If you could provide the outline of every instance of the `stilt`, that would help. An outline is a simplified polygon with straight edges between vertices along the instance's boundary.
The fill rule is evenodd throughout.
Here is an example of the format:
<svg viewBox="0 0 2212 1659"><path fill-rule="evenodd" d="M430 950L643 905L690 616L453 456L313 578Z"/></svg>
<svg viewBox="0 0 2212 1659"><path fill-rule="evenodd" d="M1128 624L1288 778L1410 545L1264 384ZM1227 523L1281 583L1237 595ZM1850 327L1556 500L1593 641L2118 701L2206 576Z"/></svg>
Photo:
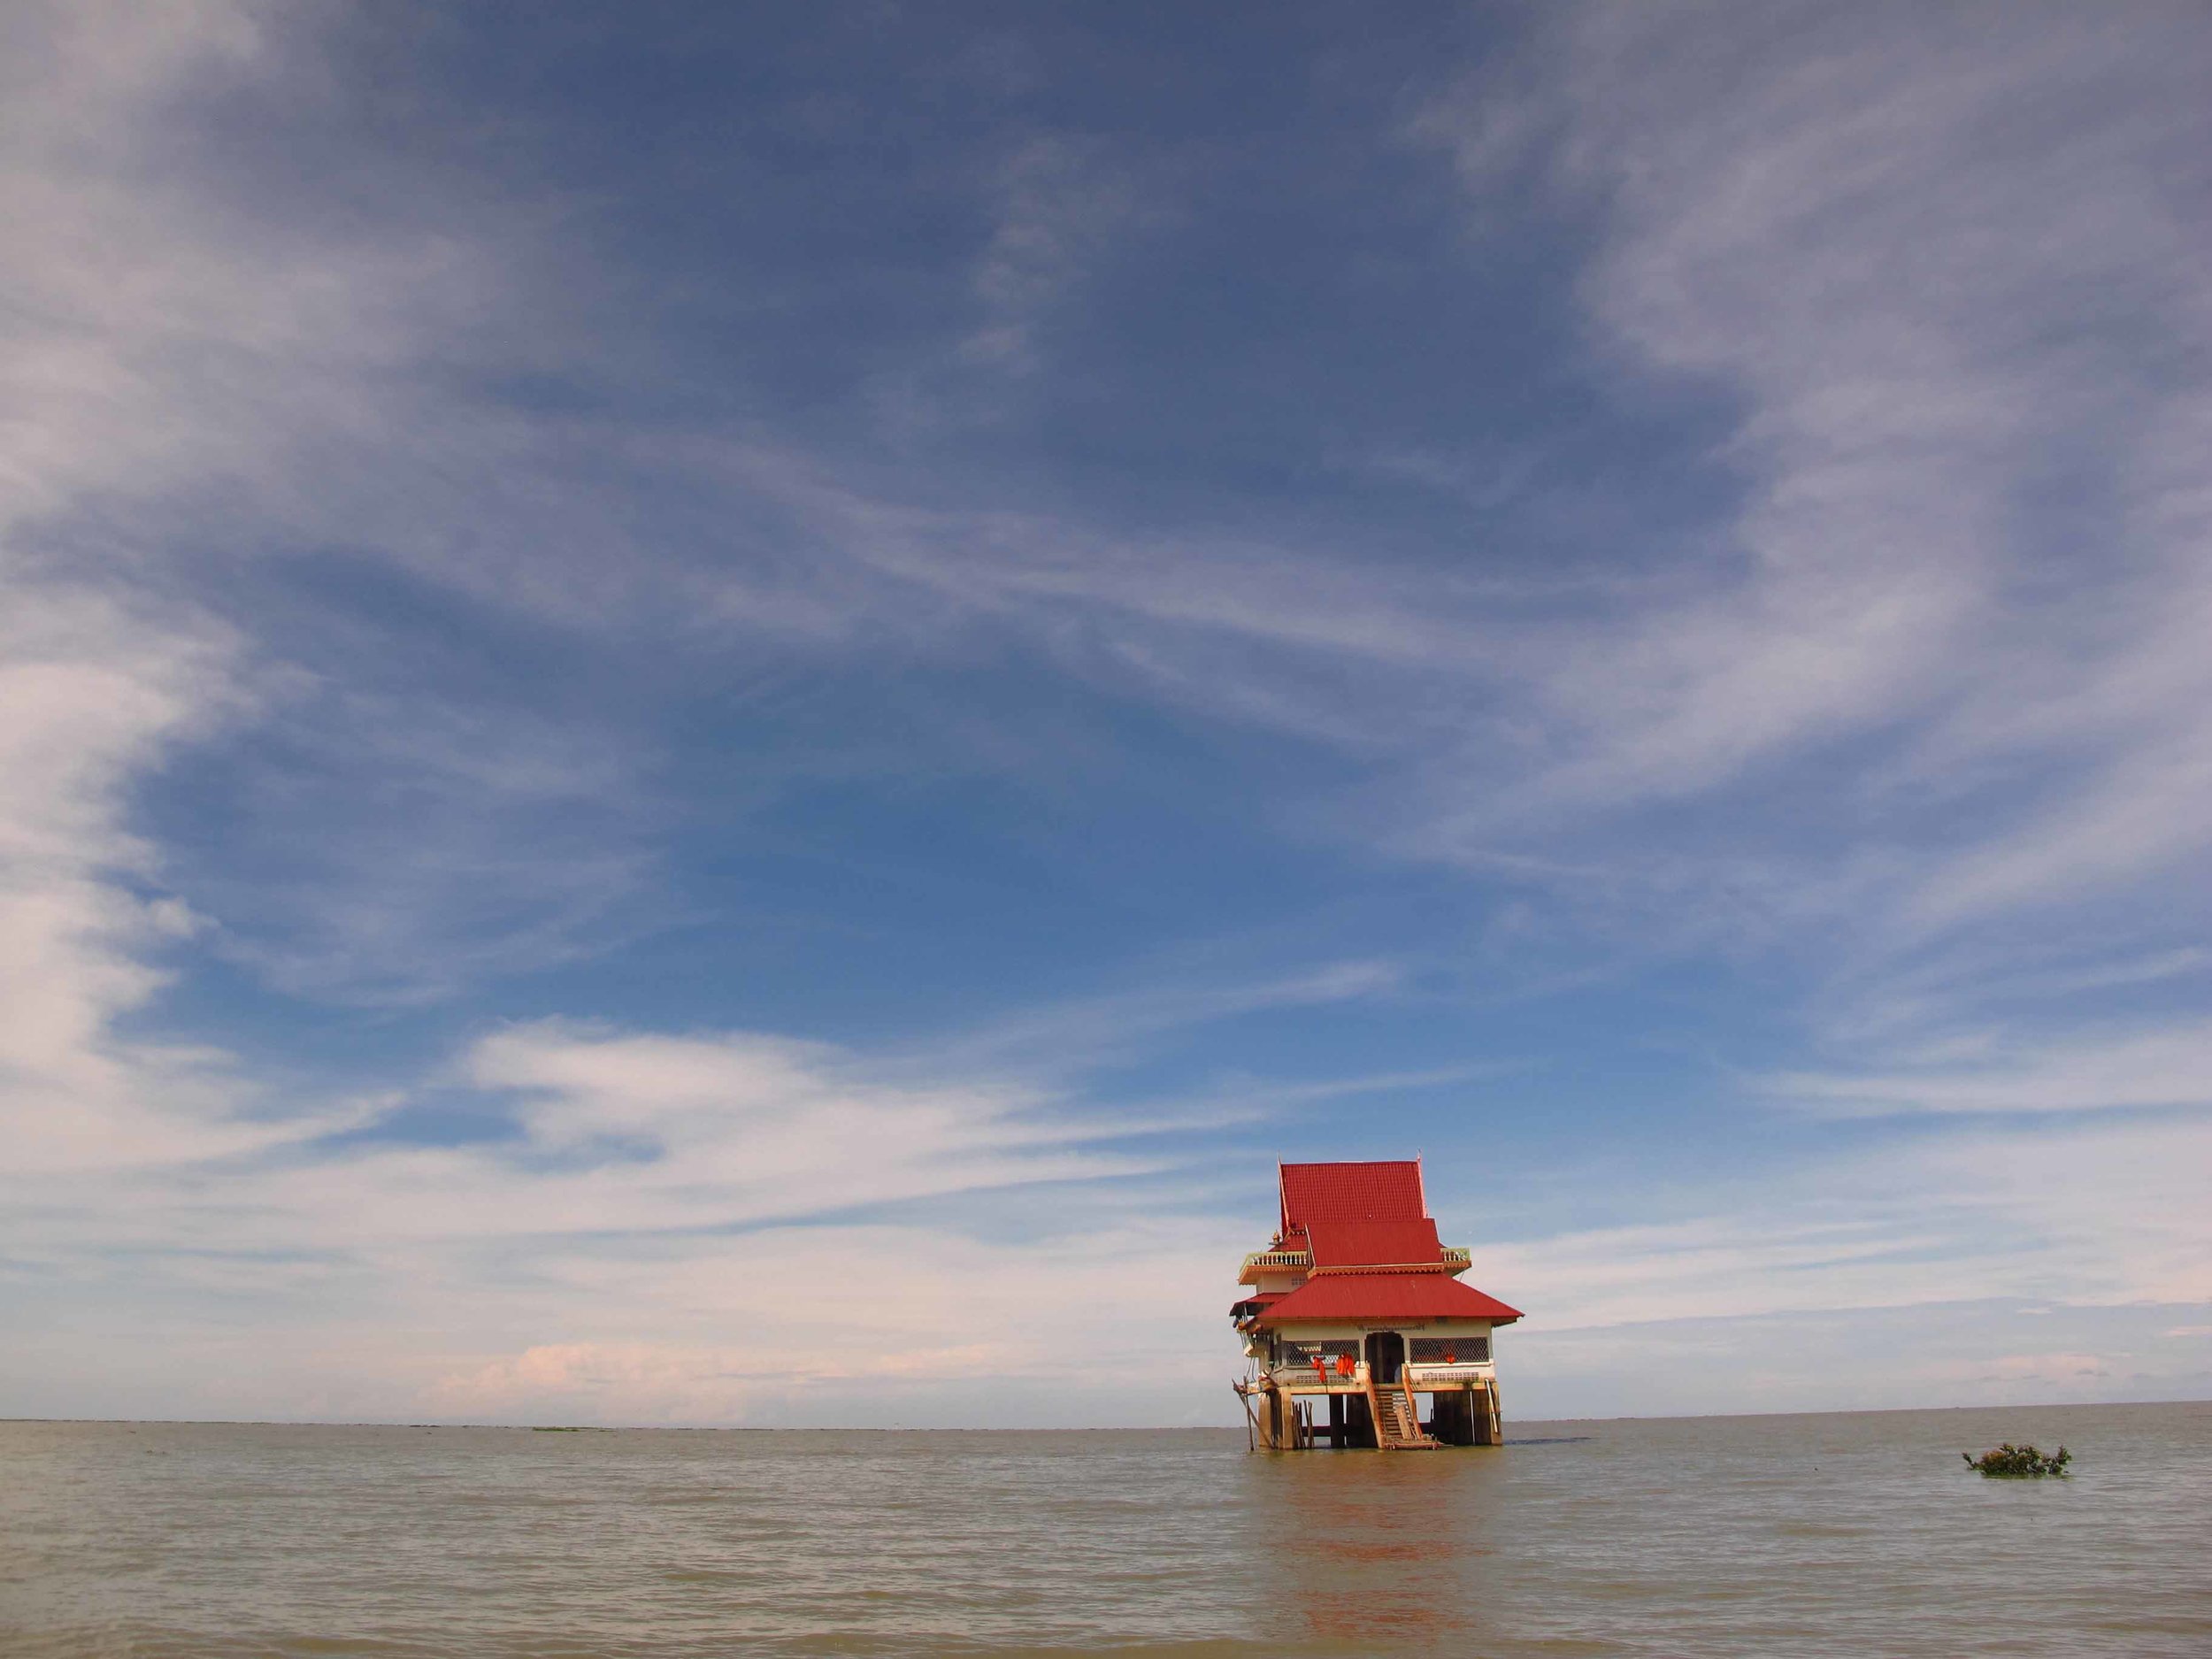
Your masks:
<svg viewBox="0 0 2212 1659"><path fill-rule="evenodd" d="M1473 1419L1472 1443L1484 1446L1502 1445L1502 1422L1496 1382L1494 1378L1485 1385L1475 1385L1470 1394L1470 1404Z"/></svg>
<svg viewBox="0 0 2212 1659"><path fill-rule="evenodd" d="M1349 1445L1361 1449L1379 1449L1371 1411L1364 1394L1344 1396L1348 1421Z"/></svg>
<svg viewBox="0 0 2212 1659"><path fill-rule="evenodd" d="M1327 1396L1329 1425L1328 1431L1329 1441L1333 1448L1342 1449L1347 1444L1345 1395L1333 1393Z"/></svg>
<svg viewBox="0 0 2212 1659"><path fill-rule="evenodd" d="M1432 1432L1439 1440L1449 1445L1464 1447L1473 1444L1471 1396L1469 1389L1463 1386L1437 1388L1432 1394Z"/></svg>

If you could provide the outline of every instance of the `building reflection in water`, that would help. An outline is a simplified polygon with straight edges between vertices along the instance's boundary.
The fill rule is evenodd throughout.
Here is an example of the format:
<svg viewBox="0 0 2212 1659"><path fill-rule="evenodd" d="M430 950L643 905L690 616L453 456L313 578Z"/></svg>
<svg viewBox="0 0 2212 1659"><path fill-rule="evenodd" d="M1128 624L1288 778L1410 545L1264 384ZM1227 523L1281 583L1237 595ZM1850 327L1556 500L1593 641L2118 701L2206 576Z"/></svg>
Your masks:
<svg viewBox="0 0 2212 1659"><path fill-rule="evenodd" d="M1497 1573L1484 1528L1485 1491L1502 1499L1501 1451L1476 1448L1417 1453L1329 1452L1262 1455L1243 1460L1251 1485L1245 1517L1255 1525L1264 1601L1285 1636L1356 1647L1363 1640L1394 1647L1451 1639L1463 1652L1467 1637L1495 1630Z"/></svg>

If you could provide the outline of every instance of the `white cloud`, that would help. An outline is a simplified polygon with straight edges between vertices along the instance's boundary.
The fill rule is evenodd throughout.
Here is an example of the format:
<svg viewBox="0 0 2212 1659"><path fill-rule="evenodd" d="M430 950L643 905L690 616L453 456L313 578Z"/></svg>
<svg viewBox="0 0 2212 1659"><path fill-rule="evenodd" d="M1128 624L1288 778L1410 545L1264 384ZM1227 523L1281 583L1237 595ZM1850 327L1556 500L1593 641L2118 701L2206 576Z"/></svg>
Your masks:
<svg viewBox="0 0 2212 1659"><path fill-rule="evenodd" d="M1367 548L1210 534L1137 541L1034 513L909 503L804 458L750 454L745 487L781 503L856 580L848 614L977 643L979 618L1051 650L1063 668L1228 719L1279 726L1373 762L1356 792L1294 821L1404 854L1541 879L1548 860L1576 894L1751 938L1892 956L2051 909L2143 906L2147 884L2185 878L2206 856L2208 509L2199 466L2212 388L2204 373L2212 260L2190 161L2212 141L2194 86L2206 35L2108 30L2091 20L1965 28L1952 16L1896 11L1848 22L1808 9L1786 27L1742 32L1712 12L1561 8L1525 57L1478 77L1417 124L1463 163L1471 204L1527 160L1594 235L1583 292L1607 373L1734 419L1698 488L1735 489L1737 507L1700 542L1609 547L1603 571L1536 575L1472 555L1456 565L1396 564Z"/></svg>
<svg viewBox="0 0 2212 1659"><path fill-rule="evenodd" d="M1997 1297L2057 1302L2071 1307L2212 1303L2212 1220L2201 1201L2202 1172L2212 1164L2212 1122L2187 1119L1948 1128L1798 1164L1755 1183L1724 1180L1653 1196L1696 1218L1502 1241L1477 1249L1474 1279L1532 1315L1529 1327L1558 1330L1691 1319L1738 1319L1847 1309L1900 1308Z"/></svg>
<svg viewBox="0 0 2212 1659"><path fill-rule="evenodd" d="M542 1343L436 1378L425 1402L442 1414L545 1417L588 1411L588 1421L913 1421L921 1414L974 1424L987 1411L1050 1423L1059 1391L1080 1394L1087 1413L1118 1386L1138 1422L1183 1413L1191 1395L1220 1390L1235 1361L1220 1279L1237 1241L1224 1227L1107 1220L1094 1230L1015 1243L964 1239L935 1228L864 1226L756 1233L624 1268L602 1263L537 1315L558 1329L591 1328L591 1340ZM650 1318L625 1317L624 1302L652 1308Z"/></svg>
<svg viewBox="0 0 2212 1659"><path fill-rule="evenodd" d="M2201 849L2204 816L2169 749L2202 741L2202 654L2186 650L2206 570L2200 493L2185 469L2129 463L2108 423L2149 437L2201 428L2212 386L2165 353L2203 342L2211 246L2173 171L2204 134L2186 69L2203 40L2164 43L2094 24L1968 28L1958 15L1893 12L1863 20L1803 10L1788 27L1738 32L1712 12L1593 8L1562 13L1522 79L1518 133L1554 132L1567 175L1599 202L1601 248L1586 290L1597 319L1634 362L1709 380L1743 411L1730 462L1748 490L1732 547L1717 549L1701 595L1647 607L1571 640L1540 690L1558 760L1532 780L1538 799L1594 806L1714 787L1845 735L1913 720L1953 769L2030 741L2046 766L2072 760L2054 730L2086 706L2103 705L2089 797L2063 822L1935 851L1962 867L1934 875L1952 906L2062 896ZM2104 466L2120 517L2055 562L2023 514L2059 452ZM1427 119L1482 183L1502 165L1497 84L1485 81Z"/></svg>
<svg viewBox="0 0 2212 1659"><path fill-rule="evenodd" d="M902 1086L827 1048L749 1035L660 1036L540 1024L493 1033L469 1048L461 1073L480 1099L513 1101L521 1137L462 1148L336 1146L214 1171L185 1165L19 1189L13 1253L82 1306L119 1294L146 1315L186 1383L135 1377L127 1353L86 1357L119 1410L147 1411L145 1388L203 1388L234 1369L220 1357L258 1329L285 1333L284 1356L209 1402L223 1412L588 1422L1227 1420L1214 1391L1236 1363L1222 1314L1233 1265L1266 1225L1263 1190L1245 1212L1103 1151L1098 1125L1070 1125L1019 1089ZM1695 1218L1478 1240L1472 1279L1528 1311L1511 1334L1520 1412L1854 1403L1792 1359L1789 1321L1891 1327L1910 1313L2006 1299L2045 1312L2045 1346L2074 1351L2108 1309L2212 1306L2212 1242L2200 1194L2212 1132L2202 1122L2112 1122L1946 1130L1746 1179L1655 1190L1648 1205ZM2032 1381L1984 1363L2019 1346L1978 1314L1884 1373L1885 1403ZM1627 1355L1709 1393L1623 1391ZM2181 1361L2106 1378L2116 1398ZM885 1202L931 1206L910 1222L864 1218ZM1732 1381L1696 1357L1732 1355Z"/></svg>
<svg viewBox="0 0 2212 1659"><path fill-rule="evenodd" d="M914 505L849 484L826 463L704 433L605 449L605 465L679 479L717 505L649 547L565 460L562 424L489 413L425 421L407 378L439 342L526 360L559 334L509 249L530 247L543 211L415 191L419 218L318 242L241 217L149 149L144 113L209 61L242 75L276 51L249 12L211 10L114 86L95 29L62 28L14 178L43 228L19 275L38 315L77 318L29 343L68 355L71 386L111 386L72 414L24 394L63 458L39 472L50 493L250 478L260 512L317 531L333 523L436 581L585 628L650 614L843 649L876 629L987 649L977 618L1048 646L1066 667L1389 760L1334 817L1340 832L1491 869L1534 846L1682 914L1719 895L1732 913L1902 939L2118 891L2202 856L2204 495L2192 465L2212 401L2184 349L2205 326L2201 221L2168 184L2199 119L2179 52L2099 28L1968 31L1895 12L1863 29L1820 19L1741 38L1710 17L1581 12L1540 34L1505 125L1554 142L1555 172L1594 206L1591 312L1624 367L1704 382L1742 411L1726 463L1744 489L1733 527L1681 568L1534 582L1380 566L1355 549L1181 541L1140 545L1033 515ZM296 939L242 939L248 957L297 988L339 994L350 959L376 995L406 995L407 957L473 960L463 941L403 925L497 879L498 813L470 830L468 785L500 801L493 735L452 778L439 841L478 849L405 886L371 847L355 849ZM1007 165L1000 233L977 270L979 294L1012 317L1034 314L1138 209L1117 159L1071 139L1041 138ZM506 888L549 895L542 916L498 919L526 955L567 949L640 882L637 856L516 870ZM1860 824L1858 864L1804 849L1798 825L1744 792L1848 739L1877 745L1810 787ZM2084 457L2104 541L2056 556L2031 532L2023 505L2062 452ZM1478 82L1425 119L1482 186L1502 167L1496 83ZM1609 827L1653 804L1706 795L1740 803L1720 849L1639 832L1632 856ZM675 544L724 542L732 514L815 546L701 561ZM1942 810L1967 779L2020 784L2001 805ZM585 753L565 757L602 800L633 793ZM334 465L319 434L359 439L366 466ZM211 398L210 362L250 396ZM73 293L81 268L127 273Z"/></svg>
<svg viewBox="0 0 2212 1659"><path fill-rule="evenodd" d="M437 191L395 191L422 212L311 233L202 175L163 127L192 88L270 78L300 45L253 8L16 8L11 28L0 449L0 1088L15 1260L111 1309L173 1288L175 1352L203 1363L298 1336L227 1409L332 1400L365 1412L770 1417L800 1409L755 1345L807 1355L797 1376L838 1403L974 1368L1050 1390L1212 1387L1229 1360L1219 1304L1244 1230L1179 1225L1156 1188L1114 1210L1086 1185L1146 1171L1022 1072L1097 1056L1171 1022L1387 990L1396 971L1365 962L1225 992L1154 991L989 1031L923 1081L778 1036L520 1022L470 1045L451 1083L518 1134L459 1148L313 1141L367 1106L274 1104L244 1064L127 1035L160 985L164 942L202 926L291 988L400 997L515 958L465 932L551 960L638 871L629 856L514 859L491 801L560 810L631 787L622 755L526 718L423 718L442 702L338 686L319 726L297 711L328 680L269 671L283 649L176 603L194 572L149 550L182 526L206 541L346 536L419 576L589 639L644 617L838 649L893 632L955 652L1004 628L1075 672L1340 746L1379 764L1343 816L1361 842L1645 894L1697 927L1717 906L1892 952L1970 925L2114 892L2175 903L2204 851L2208 812L2206 223L2167 188L2204 148L2193 59L2088 24L1886 36L1850 19L1747 36L1721 62L1663 17L1585 12L1535 59L1530 96L1598 216L1591 314L1634 373L1686 377L1735 403L1742 511L1721 541L1680 571L1532 583L1374 568L1345 549L1117 540L1048 518L910 505L815 462L714 435L585 448L707 496L676 552L626 522L559 423L430 408L413 378L449 348L531 360L534 214ZM1956 1135L1795 1176L1781 1198L1707 1193L1701 1220L1499 1243L1477 1276L1555 1331L2033 1295L2081 1304L2206 1300L2202 1125L2163 1121ZM296 894L291 938L250 938L242 899L200 919L166 887L167 855L134 833L134 785L244 714L327 743L336 769L386 785L447 859L390 858L405 837L365 833ZM1781 1079L1798 1098L1932 1113L2203 1106L2207 1033L2172 1026ZM1009 362L1129 208L1108 172L1047 148L1010 172L1000 234L976 273ZM2085 467L2095 539L2053 550L2024 528L2061 454ZM1068 1182L1051 1237L990 1241L990 1193ZM1855 852L1824 856L1758 787L1806 775ZM1725 837L1620 834L1653 806L1697 798L1733 803ZM559 902L451 934L423 923L504 884ZM800 549L727 570L730 518L797 527ZM120 1376L114 1409L150 1410L165 1386L86 1347L74 1376ZM840 1210L956 1201L960 1226L838 1223ZM1434 119L1479 176L1497 147L1457 106Z"/></svg>
<svg viewBox="0 0 2212 1659"><path fill-rule="evenodd" d="M1161 220L1160 209L1147 203L1135 180L1102 152L1104 146L1056 134L1033 137L1010 154L998 168L996 221L989 242L976 264L972 285L990 319L964 342L964 355L1021 372L1035 367L1035 330L1081 281L1088 266L1119 239Z"/></svg>
<svg viewBox="0 0 2212 1659"><path fill-rule="evenodd" d="M138 772L219 709L228 690L223 640L152 625L96 592L10 580L0 576L0 1129L13 1168L24 1171L167 1159L232 1148L253 1138L220 1126L224 1093L210 1074L214 1058L119 1039L114 1022L145 1003L163 981L150 958L194 925L190 911L161 889L157 851L123 828L127 792Z"/></svg>
<svg viewBox="0 0 2212 1659"><path fill-rule="evenodd" d="M1233 1366L1224 1288L1244 1230L1157 1213L1152 1190L1098 1180L1148 1168L1079 1147L1083 1129L1038 1124L1003 1093L898 1090L837 1076L849 1062L821 1048L763 1040L589 1036L539 1027L492 1037L472 1051L471 1070L489 1090L522 1092L526 1139L476 1148L338 1148L215 1171L180 1167L19 1190L11 1254L82 1307L116 1297L141 1311L130 1340L39 1375L13 1375L11 1397L39 1402L63 1384L129 1415L182 1410L204 1397L224 1415L327 1414L601 1422L976 1421L987 1410L1042 1423L1120 1409L1146 1422L1183 1414ZM1063 1184L1002 1227L994 1187L1042 1181ZM284 1337L242 1383L224 1355L260 1332ZM895 1224L840 1217L920 1199L938 1201L926 1219ZM154 1338L167 1359L157 1378L134 1358Z"/></svg>
<svg viewBox="0 0 2212 1659"><path fill-rule="evenodd" d="M2072 1431L2034 1428L2037 1410L2055 1404L2200 1398L2212 1378L2201 1358L2162 1339L2157 1325L2173 1310L2150 1306L2062 1311L2057 1317L2026 1317L2043 1311L1999 1299L1730 1320L1702 1320L1553 1333L1516 1328L1509 1334L1512 1379L1506 1383L1508 1410L1523 1419L1538 1413L1566 1417L1750 1412L1909 1409L1940 1401L1947 1407L2004 1406L2010 1409L2002 1434L2055 1440Z"/></svg>
<svg viewBox="0 0 2212 1659"><path fill-rule="evenodd" d="M288 1154L246 1166L197 1170L165 1141L149 1141L130 1160L155 1166L134 1179L104 1170L77 1188L40 1187L41 1214L16 1230L23 1248L62 1253L205 1248L244 1256L337 1256L390 1262L412 1251L468 1258L536 1240L723 1231L1024 1184L1130 1175L1155 1166L1100 1148L1125 1125L1075 1121L1036 1096L985 1085L908 1087L870 1079L849 1056L757 1035L669 1038L540 1024L495 1033L472 1046L461 1068L480 1107L511 1106L520 1137L443 1147L384 1141L311 1144L318 1121L262 1129L257 1145L295 1143ZM327 1115L358 1118L365 1103L350 1102ZM488 1256L468 1272L494 1271Z"/></svg>
<svg viewBox="0 0 2212 1659"><path fill-rule="evenodd" d="M1913 1070L1861 1073L1786 1073L1766 1079L1767 1087L1783 1097L1856 1112L2059 1112L2131 1108L2212 1106L2212 1023L2189 1021L2134 1033L2081 1036L2059 1043L2034 1044L2030 1039L1985 1040L1949 1064L1926 1064Z"/></svg>
<svg viewBox="0 0 2212 1659"><path fill-rule="evenodd" d="M534 1145L560 1154L632 1138L657 1153L654 1161L617 1175L602 1167L581 1178L601 1187L618 1179L634 1190L640 1207L630 1225L719 1223L864 1206L1005 1183L1123 1172L1125 1162L1071 1148L1114 1132L1109 1125L1048 1124L1032 1113L1041 1100L988 1087L902 1087L867 1081L833 1051L763 1036L678 1038L581 1032L557 1024L501 1032L476 1044L466 1064L478 1088L511 1093Z"/></svg>
<svg viewBox="0 0 2212 1659"><path fill-rule="evenodd" d="M543 297L520 280L550 206L496 201L465 178L408 176L406 160L339 142L354 111L316 28L267 6L207 0L160 8L50 3L10 9L0 142L0 292L7 303L0 388L0 583L17 618L0 649L22 654L10 687L43 722L67 699L115 729L88 733L87 764L151 771L186 741L237 740L248 710L262 764L243 765L230 833L168 852L171 879L189 884L214 944L290 989L372 1000L416 999L468 977L573 953L639 884L634 823L650 809L613 744L512 708L463 702L419 679L431 651L353 615L340 625L238 575L297 549L373 547L394 564L541 615L590 611L585 558L560 574L529 568L606 527L543 464L543 434L436 390L432 382L495 357L513 367L547 349L528 318ZM210 110L253 112L273 99L300 146L345 152L346 178L313 186L228 139ZM19 801L62 790L117 833L131 803L120 781L84 785L37 770L27 732L4 757ZM585 820L603 838L585 849L558 826ZM39 635L72 632L58 659Z"/></svg>
<svg viewBox="0 0 2212 1659"><path fill-rule="evenodd" d="M1142 988L1055 1004L996 1020L976 1033L931 1046L934 1063L1063 1076L1135 1053L1167 1033L1268 1010L1319 1007L1384 996L1401 987L1402 972L1389 962L1352 959L1300 972L1238 980L1201 977L1188 964L1155 964Z"/></svg>
<svg viewBox="0 0 2212 1659"><path fill-rule="evenodd" d="M362 295L389 271L342 273L240 241L219 208L178 177L159 119L195 79L243 73L266 44L250 9L210 4L143 11L107 5L17 7L9 13L0 213L12 227L0 265L8 321L0 375L0 1114L16 1172L174 1163L265 1146L273 1132L241 1120L250 1095L217 1055L119 1035L118 1021L144 1008L162 983L162 948L205 923L175 895L168 856L132 828L140 782L256 703L249 640L176 594L131 529L134 511L152 500L258 473L303 404L277 394L320 352L385 338Z"/></svg>

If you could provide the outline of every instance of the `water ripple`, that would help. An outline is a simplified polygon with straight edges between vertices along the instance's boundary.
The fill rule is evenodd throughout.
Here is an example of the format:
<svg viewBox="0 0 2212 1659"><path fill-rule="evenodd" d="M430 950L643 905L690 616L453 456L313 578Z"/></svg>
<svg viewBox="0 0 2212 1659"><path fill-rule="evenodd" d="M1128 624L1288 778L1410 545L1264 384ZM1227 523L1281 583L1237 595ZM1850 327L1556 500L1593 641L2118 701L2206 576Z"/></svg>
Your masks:
<svg viewBox="0 0 2212 1659"><path fill-rule="evenodd" d="M523 1430L0 1423L0 1650L28 1659L227 1659L242 1654L403 1659L672 1659L687 1655L1077 1652L1286 1656L1420 1650L1495 1655L2206 1655L2212 1641L2212 1406L2188 1405L1536 1425L1515 1446L1427 1455L1247 1455L1241 1433L534 1432ZM1956 1455L2008 1438L2067 1443L2078 1472L2064 1483L1983 1482Z"/></svg>

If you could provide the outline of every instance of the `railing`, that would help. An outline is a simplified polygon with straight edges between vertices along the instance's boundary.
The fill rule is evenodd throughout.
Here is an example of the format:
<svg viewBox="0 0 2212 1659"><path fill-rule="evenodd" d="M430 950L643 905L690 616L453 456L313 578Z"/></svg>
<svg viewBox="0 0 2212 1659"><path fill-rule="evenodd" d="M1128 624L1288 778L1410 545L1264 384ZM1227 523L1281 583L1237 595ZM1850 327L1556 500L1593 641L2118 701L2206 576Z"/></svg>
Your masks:
<svg viewBox="0 0 2212 1659"><path fill-rule="evenodd" d="M1333 1390L1363 1387L1364 1366L1356 1366L1352 1372L1340 1372L1333 1364L1318 1371L1310 1363L1285 1363L1271 1366L1263 1360L1256 1366L1256 1377L1271 1378L1280 1386L1307 1389L1323 1386ZM1474 1380L1486 1380L1497 1374L1494 1362L1449 1363L1408 1363L1402 1368L1401 1379L1409 1379L1416 1388L1425 1390L1432 1386L1457 1386Z"/></svg>
<svg viewBox="0 0 2212 1659"><path fill-rule="evenodd" d="M1244 1258L1239 1282L1250 1283L1261 1272L1279 1271L1305 1271L1312 1270L1312 1252L1305 1249L1272 1249L1249 1254ZM1458 1247L1442 1247L1440 1253L1441 1266L1454 1273L1468 1271L1472 1265L1471 1250ZM1406 1267L1423 1267L1426 1263L1406 1263ZM1343 1271L1363 1271L1355 1265Z"/></svg>
<svg viewBox="0 0 2212 1659"><path fill-rule="evenodd" d="M1309 1365L1283 1364L1271 1367L1261 1365L1257 1375L1286 1393L1312 1393L1363 1394L1369 1387L1370 1369L1362 1362L1348 1371L1340 1371L1333 1364L1320 1371Z"/></svg>
<svg viewBox="0 0 2212 1659"><path fill-rule="evenodd" d="M1472 1381L1488 1382L1496 1377L1494 1363L1485 1361L1456 1363L1408 1363L1401 1375L1412 1387L1424 1390L1435 1386L1458 1386Z"/></svg>

